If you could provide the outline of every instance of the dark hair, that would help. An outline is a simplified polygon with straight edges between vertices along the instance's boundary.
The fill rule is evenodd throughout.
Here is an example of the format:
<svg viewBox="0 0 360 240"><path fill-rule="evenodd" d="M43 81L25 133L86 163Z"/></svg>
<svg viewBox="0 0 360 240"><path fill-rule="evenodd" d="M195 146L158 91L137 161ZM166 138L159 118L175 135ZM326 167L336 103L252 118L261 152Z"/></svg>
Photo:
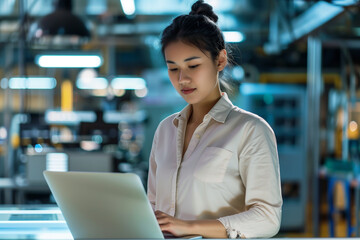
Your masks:
<svg viewBox="0 0 360 240"><path fill-rule="evenodd" d="M164 55L165 48L172 42L180 41L195 46L205 53L205 52L209 52L213 61L215 61L221 50L226 49L226 47L223 35L220 29L217 25L218 17L213 11L213 7L202 0L198 0L192 5L190 13L187 15L181 15L173 19L172 23L164 29L161 36L162 54ZM231 91L229 84L223 81L220 81L220 86L222 91Z"/></svg>
<svg viewBox="0 0 360 240"><path fill-rule="evenodd" d="M203 2L203 0L199 0L193 4L191 8L191 12L187 15L181 15L175 18L169 26L164 29L161 38L162 52L164 55L164 50L169 43L179 41L193 45L204 51L208 51L211 55L212 59L215 60L222 49L225 49L225 42L221 31L216 24L218 17L213 11L212 6Z"/></svg>

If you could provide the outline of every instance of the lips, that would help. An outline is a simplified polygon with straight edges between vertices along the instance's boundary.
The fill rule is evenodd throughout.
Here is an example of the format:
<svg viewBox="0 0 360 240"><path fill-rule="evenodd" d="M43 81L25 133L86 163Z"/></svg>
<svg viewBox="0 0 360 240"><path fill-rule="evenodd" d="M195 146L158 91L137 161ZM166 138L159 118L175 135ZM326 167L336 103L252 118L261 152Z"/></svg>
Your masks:
<svg viewBox="0 0 360 240"><path fill-rule="evenodd" d="M187 95L188 94L189 94L196 90L196 88L185 88L181 90L182 93Z"/></svg>

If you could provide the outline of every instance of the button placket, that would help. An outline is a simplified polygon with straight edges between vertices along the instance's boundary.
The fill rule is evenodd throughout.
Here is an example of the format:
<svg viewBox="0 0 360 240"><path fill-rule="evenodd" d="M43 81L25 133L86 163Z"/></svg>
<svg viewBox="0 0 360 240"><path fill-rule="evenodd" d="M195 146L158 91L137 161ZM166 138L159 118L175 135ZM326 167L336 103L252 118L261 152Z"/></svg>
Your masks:
<svg viewBox="0 0 360 240"><path fill-rule="evenodd" d="M209 121L205 118L204 122L199 125L194 132L192 137L190 141L188 149L185 155L186 155L187 158L193 152L195 148L198 144L200 142L201 136L202 136L204 132L206 127L207 127Z"/></svg>
<svg viewBox="0 0 360 240"><path fill-rule="evenodd" d="M182 157L183 153L182 152L183 148L184 136L184 126L185 122L182 118L178 123L177 138L177 167L174 176L172 188L173 189L172 194L172 199L170 207L171 207L171 211L175 217L176 210L176 206L177 188L178 175L180 166L182 161L190 156L200 141L201 137L203 134L210 120L210 116L206 117L205 116L203 123L202 123L198 126L194 132L189 144L188 148L184 155L184 157Z"/></svg>
<svg viewBox="0 0 360 240"><path fill-rule="evenodd" d="M178 174L180 166L182 160L182 156L184 128L184 120L182 119L180 119L178 124L176 140L177 144L176 158L177 164L172 183L172 192L170 209L172 213L173 216L175 216L176 208L177 187L177 182Z"/></svg>

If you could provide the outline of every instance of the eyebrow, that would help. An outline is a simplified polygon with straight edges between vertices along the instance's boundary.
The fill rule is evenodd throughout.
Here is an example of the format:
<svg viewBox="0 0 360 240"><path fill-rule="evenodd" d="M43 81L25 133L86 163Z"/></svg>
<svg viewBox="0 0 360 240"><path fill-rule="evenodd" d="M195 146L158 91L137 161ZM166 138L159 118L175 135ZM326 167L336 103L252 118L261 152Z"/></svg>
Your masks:
<svg viewBox="0 0 360 240"><path fill-rule="evenodd" d="M194 56L189 58L188 58L183 61L185 62L190 61L195 59L199 59L201 57ZM171 64L175 64L175 62L170 60L166 60L166 62Z"/></svg>

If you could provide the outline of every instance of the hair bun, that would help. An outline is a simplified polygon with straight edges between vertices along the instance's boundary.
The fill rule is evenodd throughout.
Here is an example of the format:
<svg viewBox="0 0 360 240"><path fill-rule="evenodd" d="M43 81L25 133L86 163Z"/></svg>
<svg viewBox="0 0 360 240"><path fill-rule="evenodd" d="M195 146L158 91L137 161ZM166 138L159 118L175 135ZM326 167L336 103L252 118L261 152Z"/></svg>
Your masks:
<svg viewBox="0 0 360 240"><path fill-rule="evenodd" d="M206 3L205 4L203 0L198 0L193 4L191 8L191 13L190 11L189 15L203 15L207 17L213 21L213 22L217 23L218 19L218 17L213 11L213 7L210 5Z"/></svg>

